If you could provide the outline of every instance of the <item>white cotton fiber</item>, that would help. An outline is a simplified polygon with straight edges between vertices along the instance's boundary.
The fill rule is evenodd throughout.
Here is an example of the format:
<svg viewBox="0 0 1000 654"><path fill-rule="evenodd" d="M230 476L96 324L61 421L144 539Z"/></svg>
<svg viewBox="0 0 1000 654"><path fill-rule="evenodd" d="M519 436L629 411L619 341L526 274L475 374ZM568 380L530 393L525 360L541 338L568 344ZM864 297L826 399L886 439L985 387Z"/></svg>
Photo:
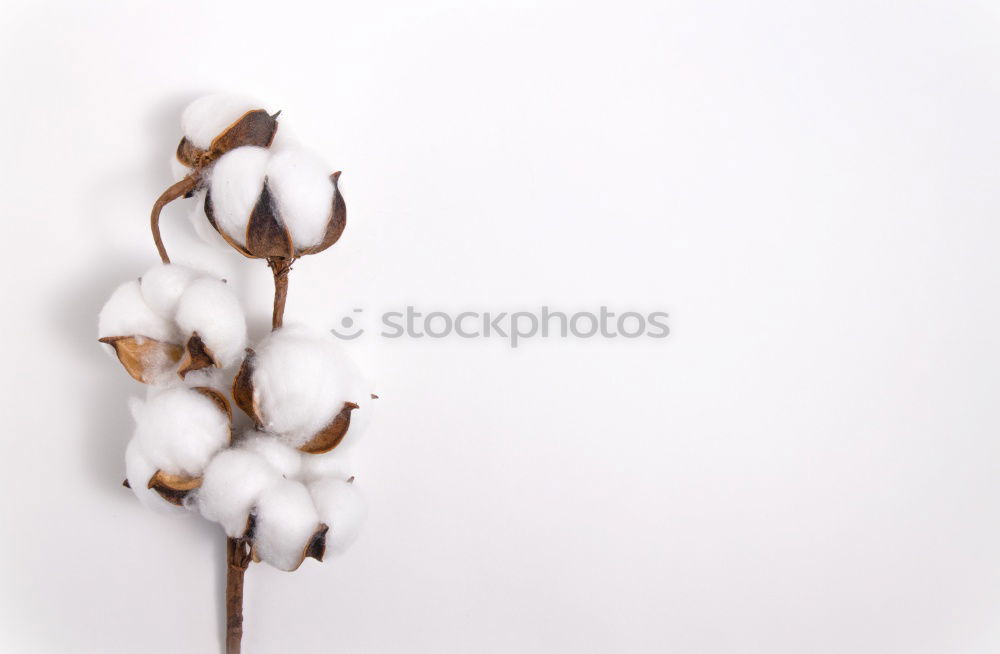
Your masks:
<svg viewBox="0 0 1000 654"><path fill-rule="evenodd" d="M133 438L127 446L125 454L126 478L131 490L144 507L160 512L171 514L184 514L184 509L165 500L155 491L148 487L148 482L158 470L146 458L137 441Z"/></svg>
<svg viewBox="0 0 1000 654"><path fill-rule="evenodd" d="M181 123L184 136L195 146L202 149L207 149L218 135L249 111L262 108L261 104L253 98L232 94L211 94L197 99L187 106L182 114Z"/></svg>
<svg viewBox="0 0 1000 654"><path fill-rule="evenodd" d="M335 337L326 332L298 325L284 327L269 334L255 349L256 354L253 378L254 398L260 410L264 430L282 437L291 445L297 447L305 443L320 430L329 424L347 401L355 401L359 393L360 374L355 365L344 353Z"/></svg>
<svg viewBox="0 0 1000 654"><path fill-rule="evenodd" d="M334 185L330 178L331 171L328 166L319 156L307 149L296 147L289 147L278 151L273 151L266 170L268 188L272 193L277 210L291 237L296 248L302 249L317 245L322 241L332 214Z"/></svg>
<svg viewBox="0 0 1000 654"><path fill-rule="evenodd" d="M289 571L296 569L301 562L306 548L319 526L319 519L309 492L301 482L283 479L262 493L258 500L255 512L254 550L261 560L279 569Z"/></svg>
<svg viewBox="0 0 1000 654"><path fill-rule="evenodd" d="M213 214L217 225L234 240L242 245L246 245L246 233L251 213L262 191L269 154L268 149L252 146L244 146L232 150L218 159L212 171L210 186Z"/></svg>
<svg viewBox="0 0 1000 654"><path fill-rule="evenodd" d="M202 277L190 283L185 289L177 305L175 320L180 330L186 337L195 332L199 335L206 347L221 367L227 367L242 357L246 344L246 323L240 304L226 283L209 277Z"/></svg>
<svg viewBox="0 0 1000 654"><path fill-rule="evenodd" d="M99 338L122 336L142 336L156 340L168 342L176 340L177 334L174 326L151 310L144 300L139 281L131 281L123 284L117 288L101 310L99 318L98 333ZM108 345L104 345L111 353L115 351Z"/></svg>
<svg viewBox="0 0 1000 654"><path fill-rule="evenodd" d="M282 479L280 473L260 456L246 449L234 448L222 451L214 457L205 470L202 484L196 495L196 503L203 517L219 523L229 537L237 538L244 534L249 514L263 492Z"/></svg>
<svg viewBox="0 0 1000 654"><path fill-rule="evenodd" d="M146 402L132 401L131 408L136 422L135 439L151 464L169 474L184 475L192 477L200 476L213 455L228 444L230 437L230 426L229 419L212 400L201 393L185 386L176 386L162 389L151 389Z"/></svg>
<svg viewBox="0 0 1000 654"><path fill-rule="evenodd" d="M290 479L298 478L302 465L301 453L284 442L279 437L261 432L249 432L240 442L239 447L256 454L265 460L283 476Z"/></svg>
<svg viewBox="0 0 1000 654"><path fill-rule="evenodd" d="M158 264L143 274L140 285L143 299L148 307L165 320L173 320L177 307L178 302L188 285L200 275L197 271L178 264Z"/></svg>
<svg viewBox="0 0 1000 654"><path fill-rule="evenodd" d="M322 479L309 484L309 490L314 502L320 521L329 527L326 537L326 554L340 554L350 547L357 538L366 515L366 505L361 494L354 484L346 481L334 479Z"/></svg>
<svg viewBox="0 0 1000 654"><path fill-rule="evenodd" d="M354 468L349 452L339 446L329 452L321 454L300 453L301 459L299 478L305 482L310 482L325 478L345 481L354 475Z"/></svg>

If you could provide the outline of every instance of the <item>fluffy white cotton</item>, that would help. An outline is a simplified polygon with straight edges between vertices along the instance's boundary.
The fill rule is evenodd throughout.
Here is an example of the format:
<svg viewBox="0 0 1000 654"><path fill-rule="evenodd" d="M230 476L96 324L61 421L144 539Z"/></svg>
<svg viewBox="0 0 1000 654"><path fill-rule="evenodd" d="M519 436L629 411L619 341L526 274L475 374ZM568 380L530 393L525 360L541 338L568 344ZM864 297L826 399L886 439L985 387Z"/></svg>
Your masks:
<svg viewBox="0 0 1000 654"><path fill-rule="evenodd" d="M240 443L240 448L254 453L258 455L285 477L291 479L297 478L300 473L302 466L301 452L291 447L278 437L269 434L258 432L249 432Z"/></svg>
<svg viewBox="0 0 1000 654"><path fill-rule="evenodd" d="M322 479L309 484L309 490L314 502L320 521L329 527L326 537L326 554L341 554L352 545L358 536L366 515L366 505L361 494L354 484L346 481L334 479Z"/></svg>
<svg viewBox="0 0 1000 654"><path fill-rule="evenodd" d="M363 383L358 369L342 350L336 338L326 332L302 326L286 326L271 333L255 348L256 356L253 377L254 397L259 407L265 431L281 436L291 445L297 447L305 443L321 429L327 425L342 408L345 402L363 400Z"/></svg>
<svg viewBox="0 0 1000 654"><path fill-rule="evenodd" d="M134 437L151 464L167 473L194 477L200 476L213 455L228 444L230 437L230 425L228 417L213 401L199 392L185 386L175 386L162 389L151 389L145 402L133 398L130 406L136 425Z"/></svg>
<svg viewBox="0 0 1000 654"><path fill-rule="evenodd" d="M254 550L261 560L279 569L289 571L296 569L302 560L305 549L318 528L320 521L310 493L301 482L283 479L260 494L255 512Z"/></svg>
<svg viewBox="0 0 1000 654"><path fill-rule="evenodd" d="M116 289L99 314L98 338L120 336L142 336L161 341L168 341L176 340L177 335L173 324L159 316L147 305L142 295L140 283L136 280L124 283ZM111 346L104 346L113 353Z"/></svg>
<svg viewBox="0 0 1000 654"><path fill-rule="evenodd" d="M203 190L197 192L193 198L193 204L188 216L196 234L200 239L206 243L222 250L231 251L231 247L225 240L212 226L207 217L204 207L206 192Z"/></svg>
<svg viewBox="0 0 1000 654"><path fill-rule="evenodd" d="M246 245L246 234L249 218L262 190L269 157L268 149L252 146L244 146L232 150L218 159L212 171L210 186L213 214L217 225L239 244Z"/></svg>
<svg viewBox="0 0 1000 654"><path fill-rule="evenodd" d="M189 283L178 301L175 320L182 333L188 335L197 332L207 348L221 367L227 367L242 357L246 344L246 324L240 304L226 283L216 279L202 277Z"/></svg>
<svg viewBox="0 0 1000 654"><path fill-rule="evenodd" d="M159 512L173 514L184 514L184 509L165 500L155 491L148 488L148 482L157 471L157 468L148 461L137 441L133 438L127 446L125 454L126 476L131 490L143 506Z"/></svg>
<svg viewBox="0 0 1000 654"><path fill-rule="evenodd" d="M326 163L315 153L301 147L290 147L277 151L273 151L266 169L267 182L279 214L289 233L296 248L303 249L319 244L325 235L332 211L334 192L334 185L330 177L331 171Z"/></svg>
<svg viewBox="0 0 1000 654"><path fill-rule="evenodd" d="M249 111L262 108L261 104L253 98L232 94L211 94L197 99L187 106L182 114L181 123L184 136L196 147L207 149L218 135Z"/></svg>
<svg viewBox="0 0 1000 654"><path fill-rule="evenodd" d="M158 264L143 274L140 285L143 299L148 307L165 320L173 320L177 307L178 302L188 285L200 275L197 271L178 264Z"/></svg>
<svg viewBox="0 0 1000 654"><path fill-rule="evenodd" d="M281 474L263 458L254 452L240 448L226 449L215 456L204 471L203 481L195 500L200 512L206 519L220 523L228 536L234 538L242 536L246 529L249 514L263 492L281 480Z"/></svg>
<svg viewBox="0 0 1000 654"><path fill-rule="evenodd" d="M349 452L339 446L329 452L322 454L316 454L300 453L301 462L299 475L300 479L307 483L321 479L335 479L345 481L353 476L353 463Z"/></svg>

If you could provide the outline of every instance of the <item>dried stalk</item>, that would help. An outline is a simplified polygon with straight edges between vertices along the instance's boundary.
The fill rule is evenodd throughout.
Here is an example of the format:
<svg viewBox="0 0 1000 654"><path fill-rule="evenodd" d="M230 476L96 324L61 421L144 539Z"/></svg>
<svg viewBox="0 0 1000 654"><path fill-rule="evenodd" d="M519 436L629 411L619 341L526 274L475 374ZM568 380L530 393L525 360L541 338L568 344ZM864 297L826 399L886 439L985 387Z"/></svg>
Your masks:
<svg viewBox="0 0 1000 654"><path fill-rule="evenodd" d="M226 594L227 625L226 634L226 654L240 654L241 648L243 616L243 598L244 576L251 559L249 548L245 539L241 538L228 538L227 543L227 571Z"/></svg>
<svg viewBox="0 0 1000 654"><path fill-rule="evenodd" d="M151 212L151 227L153 239L163 264L170 263L169 257L163 244L159 227L159 218L162 208L174 200L187 195L196 188L198 181L195 176L190 175L166 189L156 201Z"/></svg>
<svg viewBox="0 0 1000 654"><path fill-rule="evenodd" d="M273 274L275 288L272 319L272 331L281 327L283 323L283 315L287 298L288 284L288 275L290 271L293 259L279 257L269 257L267 260Z"/></svg>
<svg viewBox="0 0 1000 654"><path fill-rule="evenodd" d="M251 559L250 549L246 537L235 539L230 537L227 542L227 573L226 596L227 623L226 640L226 654L240 654L242 637L244 576ZM267 259L273 273L275 286L272 320L272 331L282 326L288 287L288 277L292 263L291 259L273 257Z"/></svg>

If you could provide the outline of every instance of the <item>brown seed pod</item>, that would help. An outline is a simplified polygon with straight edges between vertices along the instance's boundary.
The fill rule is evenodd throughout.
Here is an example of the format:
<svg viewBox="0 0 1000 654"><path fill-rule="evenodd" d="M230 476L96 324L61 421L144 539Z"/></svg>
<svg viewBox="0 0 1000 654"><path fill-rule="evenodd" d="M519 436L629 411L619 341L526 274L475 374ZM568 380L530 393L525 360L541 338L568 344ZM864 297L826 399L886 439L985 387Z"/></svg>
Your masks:
<svg viewBox="0 0 1000 654"><path fill-rule="evenodd" d="M346 402L341 410L326 427L321 430L306 443L297 449L309 454L322 454L330 451L339 445L348 432L350 426L351 414L353 410L359 409L359 405L353 402Z"/></svg>
<svg viewBox="0 0 1000 654"><path fill-rule="evenodd" d="M213 367L221 367L220 363L214 357L197 332L193 332L186 344L184 354L181 360L177 374L183 379L188 372Z"/></svg>
<svg viewBox="0 0 1000 654"><path fill-rule="evenodd" d="M238 147L247 146L270 147L278 128L277 118L280 112L270 116L264 109L256 109L246 113L215 137L207 149L198 148L185 137L181 139L176 152L177 159L184 165L199 173L222 155Z"/></svg>
<svg viewBox="0 0 1000 654"><path fill-rule="evenodd" d="M263 421L256 401L254 397L252 377L254 370L254 363L256 355L253 349L247 348L245 358L234 379L232 394L236 405L259 426Z"/></svg>
<svg viewBox="0 0 1000 654"><path fill-rule="evenodd" d="M218 225L215 215L211 191L206 192L205 203L205 213L212 227L235 249L246 257L257 258L292 260L301 256L319 253L333 245L341 236L346 226L346 205L339 189L338 181L341 173L337 171L330 176L334 191L325 233L321 241L309 247L297 248L293 243L292 237L285 225L284 219L265 178L262 189L246 222L245 246L239 242Z"/></svg>
<svg viewBox="0 0 1000 654"><path fill-rule="evenodd" d="M201 486L202 477L188 477L180 475L171 475L159 470L150 479L147 487L154 490L167 501L178 506L182 505L184 498L193 490Z"/></svg>
<svg viewBox="0 0 1000 654"><path fill-rule="evenodd" d="M103 337L98 340L113 347L119 360L130 376L142 383L151 383L159 378L180 361L185 349L178 345L140 336L125 336Z"/></svg>
<svg viewBox="0 0 1000 654"><path fill-rule="evenodd" d="M176 367L177 374L183 379L189 372L202 369L222 366L195 331L184 345L156 340L139 335L103 337L97 340L114 348L116 355L129 375L140 382L150 384L162 380L164 376Z"/></svg>

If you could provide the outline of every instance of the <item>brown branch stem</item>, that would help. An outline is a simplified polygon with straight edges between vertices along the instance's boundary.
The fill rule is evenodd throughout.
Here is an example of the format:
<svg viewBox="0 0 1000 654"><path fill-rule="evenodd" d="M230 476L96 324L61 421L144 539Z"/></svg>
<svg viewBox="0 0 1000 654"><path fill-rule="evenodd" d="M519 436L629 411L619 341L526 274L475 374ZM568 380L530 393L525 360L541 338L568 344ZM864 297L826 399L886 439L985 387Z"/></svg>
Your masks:
<svg viewBox="0 0 1000 654"><path fill-rule="evenodd" d="M269 257L267 260L273 274L275 288L272 319L272 330L276 330L282 326L285 307L288 289L288 277L293 260L280 257Z"/></svg>
<svg viewBox="0 0 1000 654"><path fill-rule="evenodd" d="M226 654L240 654L243 629L243 597L244 575L251 559L246 541L242 538L236 539L230 537L227 541L227 560L226 605L227 616L226 627Z"/></svg>
<svg viewBox="0 0 1000 654"><path fill-rule="evenodd" d="M196 188L198 181L194 175L189 175L166 189L155 202L151 214L151 229L154 242L163 263L170 263L169 257L163 244L159 227L159 218L162 208L174 200L186 195Z"/></svg>

